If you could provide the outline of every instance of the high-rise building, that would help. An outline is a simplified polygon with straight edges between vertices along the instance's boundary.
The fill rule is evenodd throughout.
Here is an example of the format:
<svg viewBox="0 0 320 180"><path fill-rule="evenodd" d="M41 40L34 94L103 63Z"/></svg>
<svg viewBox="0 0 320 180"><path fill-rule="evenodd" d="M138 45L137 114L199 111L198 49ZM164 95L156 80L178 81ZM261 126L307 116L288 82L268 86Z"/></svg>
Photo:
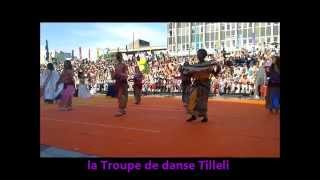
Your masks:
<svg viewBox="0 0 320 180"><path fill-rule="evenodd" d="M82 50L80 46L79 48L79 57L81 61L82 59Z"/></svg>
<svg viewBox="0 0 320 180"><path fill-rule="evenodd" d="M168 33L167 38L168 38L167 43L168 50L172 55L183 56L190 54L195 55L197 50L203 48L207 50L210 54L223 49L223 48L227 51L235 50L241 48L254 49L259 47L263 47L274 44L280 44L280 22L269 23L265 22L261 23L252 22L246 23L176 23L168 23L167 32Z"/></svg>

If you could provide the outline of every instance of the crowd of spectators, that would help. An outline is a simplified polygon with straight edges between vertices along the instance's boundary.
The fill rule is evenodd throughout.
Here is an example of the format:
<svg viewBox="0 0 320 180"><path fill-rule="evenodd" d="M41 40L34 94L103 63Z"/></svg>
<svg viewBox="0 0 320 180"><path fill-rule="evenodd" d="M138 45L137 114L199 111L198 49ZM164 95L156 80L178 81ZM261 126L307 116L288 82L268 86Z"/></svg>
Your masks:
<svg viewBox="0 0 320 180"><path fill-rule="evenodd" d="M255 87L256 74L261 65L267 67L271 65L273 56L280 54L270 49L258 50L254 53L243 49L242 50L229 53L223 51L219 53L208 55L207 60L216 60L222 67L221 73L217 77L211 76L211 93L215 96L226 95L242 95L249 96L254 94ZM143 86L142 90L144 94L167 93L181 92L181 82L179 68L186 60L191 64L197 63L196 56L172 57L163 54L160 56L156 56L140 54L140 57L144 56L147 58L149 71L144 75ZM101 59L96 61L78 60L72 60L76 85L79 85L78 72L83 72L89 89L93 89L102 92L106 91L108 84L113 82L110 71L114 65L112 60ZM137 60L136 55L124 61L128 67L129 78L133 76L134 72L134 67L137 66ZM61 73L64 64L56 64L55 69ZM132 91L132 82L129 82L129 91ZM41 65L40 70L41 71L45 69L45 65Z"/></svg>

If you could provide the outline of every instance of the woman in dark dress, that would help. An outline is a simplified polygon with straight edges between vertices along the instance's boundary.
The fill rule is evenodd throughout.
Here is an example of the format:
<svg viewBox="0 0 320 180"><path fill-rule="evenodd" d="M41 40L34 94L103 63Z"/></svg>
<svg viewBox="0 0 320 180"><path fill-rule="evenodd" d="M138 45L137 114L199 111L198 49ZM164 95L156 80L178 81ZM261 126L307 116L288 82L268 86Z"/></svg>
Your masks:
<svg viewBox="0 0 320 180"><path fill-rule="evenodd" d="M267 101L268 99L267 108L271 111L269 112L273 112L273 109L277 114L280 110L280 58L279 56L275 56L274 58L273 56L273 62L268 73L269 78L268 83L268 90Z"/></svg>

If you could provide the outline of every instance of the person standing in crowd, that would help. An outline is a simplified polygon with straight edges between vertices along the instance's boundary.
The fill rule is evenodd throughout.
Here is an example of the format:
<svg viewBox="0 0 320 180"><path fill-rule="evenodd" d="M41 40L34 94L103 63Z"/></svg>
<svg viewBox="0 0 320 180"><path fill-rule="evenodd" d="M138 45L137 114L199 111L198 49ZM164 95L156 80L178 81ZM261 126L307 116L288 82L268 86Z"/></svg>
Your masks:
<svg viewBox="0 0 320 180"><path fill-rule="evenodd" d="M118 100L118 104L119 110L115 115L116 116L121 116L126 114L126 110L128 98L128 84L127 80L128 76L128 69L127 65L122 62L123 61L122 54L118 52L116 55L117 64L114 71L112 71L112 78L116 80L115 86Z"/></svg>
<svg viewBox="0 0 320 180"><path fill-rule="evenodd" d="M143 75L139 69L139 67L137 66L135 66L135 73L133 79L130 79L130 81L132 80L134 82L133 87L135 100L135 104L140 104L141 102L142 86Z"/></svg>
<svg viewBox="0 0 320 180"><path fill-rule="evenodd" d="M83 72L79 72L78 75L79 82L78 91L78 95L81 99L82 98L86 99L91 97L91 95L88 89L87 90L87 85L85 83L85 77Z"/></svg>
<svg viewBox="0 0 320 180"><path fill-rule="evenodd" d="M255 88L255 92L254 94L256 99L257 99L261 98L259 96L259 92L261 88L261 86L263 86L266 79L264 78L266 78L266 74L264 64L261 60L260 63L258 71L256 73L255 86L254 84Z"/></svg>
<svg viewBox="0 0 320 180"><path fill-rule="evenodd" d="M45 103L52 104L54 101L56 97L55 96L55 86L60 77L59 73L55 70L53 65L52 63L48 63L47 66L47 70L41 73L41 75L40 79L41 79L40 83L40 87L41 93L44 97L44 99Z"/></svg>
<svg viewBox="0 0 320 180"><path fill-rule="evenodd" d="M59 104L60 110L64 111L65 110L72 110L72 99L75 89L75 82L73 77L74 75L72 66L70 61L69 60L65 60L67 61L64 61L64 68L61 74L60 78L56 84L56 89L58 89L59 84L62 83L63 83L64 87L62 92Z"/></svg>
<svg viewBox="0 0 320 180"><path fill-rule="evenodd" d="M279 56L275 56L273 59L272 65L271 65L269 73L268 88L269 93L267 98L269 99L267 108L271 111L272 113L274 109L276 113L279 113L280 107L280 58Z"/></svg>
<svg viewBox="0 0 320 180"><path fill-rule="evenodd" d="M197 117L200 117L201 122L207 122L208 120L207 113L207 109L208 97L210 90L210 75L212 74L216 77L222 68L218 65L216 71L211 65L211 67L205 70L199 71L191 71L192 76L195 80L192 86L192 90L190 95L188 105L188 109L190 116L187 120L187 122L189 122L197 119ZM207 55L207 51L204 49L199 49L197 52L197 56L199 61L198 65L205 65L206 63L204 60Z"/></svg>
<svg viewBox="0 0 320 180"><path fill-rule="evenodd" d="M182 101L185 107L187 107L189 92L190 92L191 80L191 75L189 74L185 74L183 73L183 69L181 65L179 69L181 78L182 82L181 80L182 96ZM185 61L184 66L190 65L188 61Z"/></svg>

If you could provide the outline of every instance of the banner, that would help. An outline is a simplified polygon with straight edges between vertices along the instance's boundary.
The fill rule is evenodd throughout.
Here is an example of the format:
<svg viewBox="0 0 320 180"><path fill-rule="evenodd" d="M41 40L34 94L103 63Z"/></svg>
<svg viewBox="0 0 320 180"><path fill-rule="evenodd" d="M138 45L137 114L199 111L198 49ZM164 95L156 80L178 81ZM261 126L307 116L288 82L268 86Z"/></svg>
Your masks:
<svg viewBox="0 0 320 180"><path fill-rule="evenodd" d="M137 61L138 67L139 65L139 69L142 73L146 74L149 73L149 65L147 61L146 57L142 57L141 56L140 61Z"/></svg>

